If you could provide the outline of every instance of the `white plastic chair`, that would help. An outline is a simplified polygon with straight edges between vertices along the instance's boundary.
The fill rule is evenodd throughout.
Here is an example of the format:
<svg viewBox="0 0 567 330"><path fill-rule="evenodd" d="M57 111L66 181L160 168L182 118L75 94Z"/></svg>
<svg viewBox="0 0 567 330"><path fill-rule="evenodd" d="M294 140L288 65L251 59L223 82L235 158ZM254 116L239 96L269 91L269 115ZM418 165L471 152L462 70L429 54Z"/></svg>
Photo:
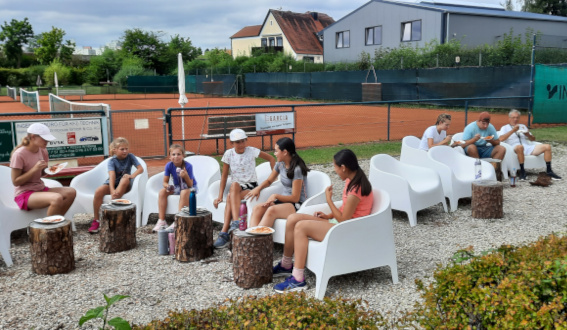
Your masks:
<svg viewBox="0 0 567 330"><path fill-rule="evenodd" d="M219 191L220 187L220 180L217 180L210 185L207 191L206 204L207 209L212 213L213 220L220 223L224 223L224 214L226 206L226 201L219 203L218 208L214 208L214 201L218 196ZM259 184L267 179L272 171L271 167L269 162L264 162L256 167L256 173L257 179ZM223 200L226 200L232 181L229 175L223 194Z"/></svg>
<svg viewBox="0 0 567 330"><path fill-rule="evenodd" d="M325 189L331 185L331 180L327 174L316 170L312 170L307 174L306 199L297 212L299 213L303 213L301 210L311 205L326 204ZM249 220L254 206L265 201L273 194L280 194L283 190L283 186L280 181L262 190L257 200L247 202L248 216L248 222ZM273 227L275 230L273 237L274 242L283 244L285 241L285 224L287 219L276 219Z"/></svg>
<svg viewBox="0 0 567 330"><path fill-rule="evenodd" d="M474 166L476 159L463 155L456 151L452 148L447 146L437 146L429 149L428 156L433 162L430 163L440 176L443 186L444 194L450 201L450 210L454 212L457 208L459 198L472 197L472 182L474 181L475 171ZM482 180L496 180L496 176L494 168L491 164L485 161L481 160Z"/></svg>
<svg viewBox="0 0 567 330"><path fill-rule="evenodd" d="M518 158L515 152L513 147L509 144L501 141L501 143L506 149L506 154L504 160L506 164L508 170L516 169L518 172L520 168ZM525 155L524 162L524 169L537 169L546 167L545 158L543 153L537 156L531 155ZM541 143L534 141L525 141L529 145L536 145ZM499 136L502 133L498 132Z"/></svg>
<svg viewBox="0 0 567 330"><path fill-rule="evenodd" d="M0 253L4 261L9 268L13 263L10 253L10 236L13 231L25 228L35 219L42 218L47 215L47 208L27 211L20 210L14 199L14 187L11 181L11 168L4 166L0 166L0 177L6 178L4 184L0 185L0 212L2 215L2 219L0 219ZM53 188L62 186L58 181L47 179L42 179L47 187ZM65 215L66 219L71 220L73 230L75 230L75 225L73 221L73 217Z"/></svg>
<svg viewBox="0 0 567 330"><path fill-rule="evenodd" d="M398 283L397 261L396 256L390 200L388 193L382 190L373 189L374 201L370 215L342 222L332 227L321 242L313 240L309 241L306 265L316 276L316 284L315 297L319 299L324 298L328 282L331 277L338 275L351 273L384 266L390 266L393 284ZM319 205L303 208L302 212L307 214L319 210L326 212L331 212L326 203L323 205ZM340 207L341 202L335 204Z"/></svg>
<svg viewBox="0 0 567 330"><path fill-rule="evenodd" d="M511 168L507 165L509 164L506 160L508 156L508 148L504 159L501 163L501 169L503 176L504 179L508 179L508 173ZM463 132L460 132L453 135L451 143L452 144L457 141L463 141ZM455 147L456 150L463 155L467 155L462 147ZM482 160L492 159L490 158L482 158ZM500 132L498 132L499 137L500 136ZM503 145L502 141L501 140L501 145Z"/></svg>
<svg viewBox="0 0 567 330"><path fill-rule="evenodd" d="M211 210L206 204L208 187L215 181L220 179L220 172L219 165L216 159L212 157L201 155L189 156L184 159L192 165L194 177L197 181L197 205L206 207ZM164 172L160 172L150 178L147 182L145 191L142 226L146 226L150 214L159 212L158 200L159 192L163 187ZM178 213L179 199L180 195L172 195L168 197L168 202L166 210L166 214L174 214Z"/></svg>
<svg viewBox="0 0 567 330"><path fill-rule="evenodd" d="M446 213L447 207L441 181L436 171L428 168L411 165L400 162L388 155L381 154L371 157L370 164L369 179L373 188L381 189L387 192L390 196L392 209L399 210L407 213L411 227L417 225L417 211L437 204L441 202Z"/></svg>
<svg viewBox="0 0 567 330"><path fill-rule="evenodd" d="M77 213L79 209L86 213L96 213L93 209L93 201L95 190L104 183L108 176L108 162L111 158L107 158L90 171L81 174L77 176L71 181L70 186L76 189L76 196L75 201L71 207ZM142 219L141 215L143 207L145 187L148 180L148 172L146 163L140 158L136 157L138 161L145 171L133 180L130 191L124 194L121 198L130 200L136 204L136 221L137 227L141 227ZM112 200L110 194L103 197L103 203L108 203ZM133 165L131 172L133 174L136 169Z"/></svg>

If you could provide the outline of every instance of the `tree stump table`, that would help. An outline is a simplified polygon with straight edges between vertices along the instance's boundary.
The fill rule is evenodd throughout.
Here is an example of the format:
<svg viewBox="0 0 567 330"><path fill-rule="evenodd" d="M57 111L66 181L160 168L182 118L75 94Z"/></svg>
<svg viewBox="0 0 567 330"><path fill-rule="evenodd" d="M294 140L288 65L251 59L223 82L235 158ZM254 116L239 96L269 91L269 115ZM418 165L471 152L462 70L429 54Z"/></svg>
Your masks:
<svg viewBox="0 0 567 330"><path fill-rule="evenodd" d="M213 230L212 213L208 211L198 211L196 215L192 216L184 212L180 212L175 215L176 226L175 229L175 257L178 261L185 262L189 262L198 261L207 258L213 254Z"/></svg>
<svg viewBox="0 0 567 330"><path fill-rule="evenodd" d="M67 220L56 224L43 224L32 222L29 227L29 234L32 269L36 274L47 275L61 274L68 273L75 269L75 263L73 245L73 239L71 227L71 221Z"/></svg>
<svg viewBox="0 0 567 330"><path fill-rule="evenodd" d="M497 181L485 180L480 180L478 181L473 181L472 186L472 199L471 203L472 213L472 217L477 218L486 219L503 218L503 184Z"/></svg>
<svg viewBox="0 0 567 330"><path fill-rule="evenodd" d="M103 204L99 210L100 232L100 242L99 249L101 252L112 253L126 251L136 247L136 205L132 203L127 205Z"/></svg>
<svg viewBox="0 0 567 330"><path fill-rule="evenodd" d="M240 230L234 230L233 233L232 245L233 273L234 280L237 286L247 289L252 288L259 288L268 283L272 282L273 272L272 274L273 254L273 234L263 235L252 235Z"/></svg>

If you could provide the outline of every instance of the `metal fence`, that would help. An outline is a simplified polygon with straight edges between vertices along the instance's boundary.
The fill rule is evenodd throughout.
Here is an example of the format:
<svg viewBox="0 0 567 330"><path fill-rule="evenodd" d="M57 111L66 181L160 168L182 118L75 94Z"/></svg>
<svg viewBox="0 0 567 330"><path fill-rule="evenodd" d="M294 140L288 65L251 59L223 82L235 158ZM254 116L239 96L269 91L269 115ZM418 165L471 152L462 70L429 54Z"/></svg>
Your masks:
<svg viewBox="0 0 567 330"><path fill-rule="evenodd" d="M110 128L111 140L118 137L125 137L129 142L130 152L139 157L158 157L167 156L166 120L164 109L147 109L142 110L122 110L110 112Z"/></svg>

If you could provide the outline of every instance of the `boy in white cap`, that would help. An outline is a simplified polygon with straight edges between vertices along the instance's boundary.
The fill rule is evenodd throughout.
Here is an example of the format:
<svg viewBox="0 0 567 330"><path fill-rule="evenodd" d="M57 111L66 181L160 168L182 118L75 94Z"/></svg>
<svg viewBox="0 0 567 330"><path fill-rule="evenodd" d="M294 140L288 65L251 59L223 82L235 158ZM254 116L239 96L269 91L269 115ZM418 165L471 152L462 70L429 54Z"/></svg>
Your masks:
<svg viewBox="0 0 567 330"><path fill-rule="evenodd" d="M75 198L76 192L73 188L65 187L47 188L41 179L43 170L48 167L48 153L46 149L48 142L56 140L46 125L39 123L34 123L29 126L27 130L28 135L23 138L21 143L13 150L10 158L11 176L12 182L15 187L15 201L21 210L48 208L47 215L64 215L68 210L72 204Z"/></svg>
<svg viewBox="0 0 567 330"><path fill-rule="evenodd" d="M247 146L247 134L241 129L233 129L230 134L230 140L233 147L225 152L222 158L223 168L218 198L214 200L214 207L218 208L219 203L223 202L223 195L227 182L229 171L231 175L231 181L229 193L227 197L223 227L220 234L214 244L214 248L223 248L227 247L229 241L229 237L228 233L237 227L237 220L239 216L239 209L241 201L247 193L258 185L255 169L256 165L256 158L261 158L269 161L272 169L275 164L275 159L269 154L254 147Z"/></svg>

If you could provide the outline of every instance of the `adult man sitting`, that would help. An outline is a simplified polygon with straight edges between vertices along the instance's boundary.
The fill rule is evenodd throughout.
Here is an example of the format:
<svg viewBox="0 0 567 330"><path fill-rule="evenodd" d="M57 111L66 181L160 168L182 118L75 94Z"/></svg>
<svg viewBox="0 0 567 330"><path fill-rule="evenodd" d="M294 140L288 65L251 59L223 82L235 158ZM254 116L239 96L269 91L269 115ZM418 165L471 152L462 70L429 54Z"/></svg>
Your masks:
<svg viewBox="0 0 567 330"><path fill-rule="evenodd" d="M461 145L464 149L466 154L470 157L475 158L489 158L498 159L502 161L507 150L502 146L500 146L500 141L497 133L494 127L490 122L490 114L487 112L481 112L479 116L478 120L467 125L465 128L463 135L463 139L465 143Z"/></svg>
<svg viewBox="0 0 567 330"><path fill-rule="evenodd" d="M500 137L502 141L512 146L517 155L520 166L520 180L526 180L526 175L524 167L525 155L532 155L537 156L543 153L547 169L547 175L551 177L554 180L559 180L562 178L554 173L551 168L552 151L550 144L531 144L526 140L535 141L535 136L533 136L525 125L519 124L521 113L517 110L514 109L509 112L509 123L501 128L501 135Z"/></svg>

